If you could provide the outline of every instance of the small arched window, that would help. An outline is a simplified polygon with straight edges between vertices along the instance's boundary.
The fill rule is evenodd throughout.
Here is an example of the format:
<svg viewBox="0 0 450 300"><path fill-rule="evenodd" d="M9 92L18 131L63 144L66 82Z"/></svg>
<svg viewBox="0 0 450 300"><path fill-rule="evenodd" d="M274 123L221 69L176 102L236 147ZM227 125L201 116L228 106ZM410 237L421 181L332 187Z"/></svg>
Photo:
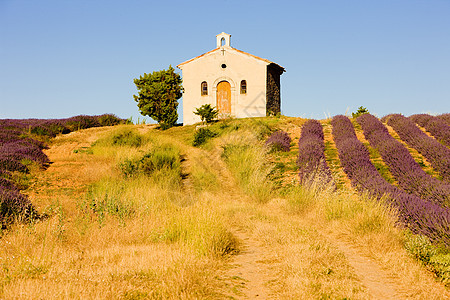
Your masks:
<svg viewBox="0 0 450 300"><path fill-rule="evenodd" d="M207 95L208 95L208 88L206 80L205 82L204 80L201 84L201 94L202 96Z"/></svg>
<svg viewBox="0 0 450 300"><path fill-rule="evenodd" d="M242 80L241 82L240 89L240 93L242 94L246 94L247 92L247 85L246 80Z"/></svg>
<svg viewBox="0 0 450 300"><path fill-rule="evenodd" d="M226 41L224 37L222 37L221 40L221 46L225 46Z"/></svg>

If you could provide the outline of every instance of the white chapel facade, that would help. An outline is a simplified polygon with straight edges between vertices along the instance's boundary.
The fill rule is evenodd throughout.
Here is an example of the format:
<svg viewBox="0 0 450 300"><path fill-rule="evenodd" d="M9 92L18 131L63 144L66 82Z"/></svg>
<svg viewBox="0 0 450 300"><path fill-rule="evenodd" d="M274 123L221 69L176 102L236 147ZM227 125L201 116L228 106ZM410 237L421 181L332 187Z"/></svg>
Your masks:
<svg viewBox="0 0 450 300"><path fill-rule="evenodd" d="M286 69L270 61L236 49L231 47L231 35L223 32L216 36L217 47L211 51L177 65L182 71L184 93L183 94L183 125L189 125L201 121L199 116L193 114L196 109L205 104L209 104L219 110L219 118L234 117L238 118L255 117L261 117L280 113L281 101L280 76Z"/></svg>

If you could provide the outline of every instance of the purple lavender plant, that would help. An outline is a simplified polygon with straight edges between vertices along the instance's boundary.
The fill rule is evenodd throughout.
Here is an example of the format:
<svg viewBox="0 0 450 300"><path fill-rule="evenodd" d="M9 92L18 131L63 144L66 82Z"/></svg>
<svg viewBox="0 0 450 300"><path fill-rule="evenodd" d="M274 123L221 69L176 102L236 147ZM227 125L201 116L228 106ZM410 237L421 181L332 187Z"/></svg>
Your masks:
<svg viewBox="0 0 450 300"><path fill-rule="evenodd" d="M49 163L49 160L42 150L47 147L41 142L34 138L38 136L52 137L62 133L67 133L73 130L81 129L98 126L105 126L114 125L127 122L124 120L120 119L113 115L103 115L99 116L78 116L67 119L54 119L44 120L32 119L18 120L8 119L0 120L0 223L2 226L7 223L16 219L26 219L38 215L31 203L25 195L20 194L18 188L11 179L11 172L28 172L28 167L23 163L26 161L33 161L43 166Z"/></svg>
<svg viewBox="0 0 450 300"><path fill-rule="evenodd" d="M325 148L324 143L324 136L322 126L317 120L308 120L303 126L301 136L298 143L299 149L299 153L297 163L299 170L300 182L305 184L305 181L318 175L324 176L326 181L328 182L332 180L331 172L326 162L324 152Z"/></svg>
<svg viewBox="0 0 450 300"><path fill-rule="evenodd" d="M442 120L448 124L449 126L450 124L450 113L447 113L439 115L436 117Z"/></svg>
<svg viewBox="0 0 450 300"><path fill-rule="evenodd" d="M267 146L272 150L276 151L280 151L289 152L290 150L291 139L288 133L281 130L272 133L271 135L267 140L265 144Z"/></svg>
<svg viewBox="0 0 450 300"><path fill-rule="evenodd" d="M450 126L443 120L437 117L425 114L417 114L409 117L412 121L424 128L430 133L438 140L450 148Z"/></svg>
<svg viewBox="0 0 450 300"><path fill-rule="evenodd" d="M385 117L389 126L393 127L402 140L406 142L409 146L414 148L420 152L430 163L435 170L439 172L443 180L450 183L450 149L429 136L422 131L409 119L399 114L393 114Z"/></svg>
<svg viewBox="0 0 450 300"><path fill-rule="evenodd" d="M346 117L341 115L333 118L332 123L333 129L332 134L338 150L340 160L344 170L351 180L352 184L360 191L366 191L378 199L385 198L399 211L399 221L416 234L422 234L428 237L433 243L442 243L450 247L450 210L436 203L421 199L415 195L410 195L387 182L378 172L370 160L369 152L357 138L350 120Z"/></svg>
<svg viewBox="0 0 450 300"><path fill-rule="evenodd" d="M14 221L19 220L30 220L28 219L39 217L37 212L27 197L27 196L20 194L17 190L13 189L8 189L1 185L0 186L0 226L5 226Z"/></svg>
<svg viewBox="0 0 450 300"><path fill-rule="evenodd" d="M427 174L414 159L403 145L390 135L386 127L375 117L369 114L365 114L357 118L357 122L361 125L366 138L370 143L372 147L377 148L384 161L388 166L391 173L398 182L398 185L407 192L414 194L422 198L450 205L450 185L443 182Z"/></svg>

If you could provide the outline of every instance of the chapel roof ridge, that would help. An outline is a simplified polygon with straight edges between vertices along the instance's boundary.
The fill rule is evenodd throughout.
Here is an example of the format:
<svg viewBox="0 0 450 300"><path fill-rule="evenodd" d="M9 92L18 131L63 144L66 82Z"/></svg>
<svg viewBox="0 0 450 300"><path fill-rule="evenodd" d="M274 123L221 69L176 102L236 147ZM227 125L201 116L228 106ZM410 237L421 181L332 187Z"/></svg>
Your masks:
<svg viewBox="0 0 450 300"><path fill-rule="evenodd" d="M280 68L285 72L285 68L267 59L262 58L244 51L229 46L229 49L233 50L237 52L248 56L265 62L269 64L272 64L279 67ZM180 66L184 65L198 59L214 52L222 50L221 49L221 47L219 47L202 54L198 56L183 62L177 65L177 67L181 69Z"/></svg>

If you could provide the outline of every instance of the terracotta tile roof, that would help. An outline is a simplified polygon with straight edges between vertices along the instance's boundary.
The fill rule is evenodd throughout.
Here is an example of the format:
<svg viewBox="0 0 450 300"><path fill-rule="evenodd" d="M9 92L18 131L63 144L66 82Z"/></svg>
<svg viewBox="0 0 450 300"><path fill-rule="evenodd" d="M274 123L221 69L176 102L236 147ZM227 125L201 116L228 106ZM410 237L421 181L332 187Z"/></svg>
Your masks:
<svg viewBox="0 0 450 300"><path fill-rule="evenodd" d="M273 64L276 66L277 66L282 69L283 73L285 70L285 69L279 65L273 62L266 59L262 58L259 57L243 51L230 47L228 48L231 49L237 52L254 58L265 62L269 64ZM176 66L179 68L180 68L180 66L184 65L198 59L214 52L219 51L222 49L220 48L216 48L201 55L181 63Z"/></svg>

